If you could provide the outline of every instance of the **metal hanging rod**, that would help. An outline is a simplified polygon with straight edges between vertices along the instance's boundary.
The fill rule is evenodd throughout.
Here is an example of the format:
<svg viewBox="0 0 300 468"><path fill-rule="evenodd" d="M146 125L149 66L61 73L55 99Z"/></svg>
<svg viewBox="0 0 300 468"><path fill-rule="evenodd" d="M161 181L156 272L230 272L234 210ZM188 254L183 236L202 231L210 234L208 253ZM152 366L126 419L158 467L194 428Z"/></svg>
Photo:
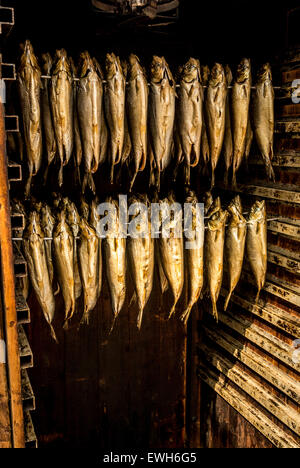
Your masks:
<svg viewBox="0 0 300 468"><path fill-rule="evenodd" d="M21 241L24 239L21 237L14 237L13 236L12 241ZM271 218L267 220L267 222L276 221L280 219L281 218ZM44 237L43 239L44 241L53 240L53 237ZM155 234L162 234L162 231L158 231L160 232L156 232ZM75 239L78 240L81 238L78 236L76 236ZM204 229L207 230L208 228L206 225ZM251 224L251 223L247 221L246 224ZM229 226L229 224L225 224L225 226ZM244 223L239 224L242 225L244 225ZM125 236L128 237L130 237L130 235ZM208 218L206 217L205 217L206 219ZM185 231L184 229L183 232ZM126 224L128 224L127 222Z"/></svg>
<svg viewBox="0 0 300 468"><path fill-rule="evenodd" d="M273 86L274 91L275 90L279 90L283 89L286 90L291 89L295 89L295 87L276 86ZM53 78L49 75L41 75L41 78L46 79L50 79ZM74 76L73 81L80 81L80 78L75 77ZM205 89L209 87L205 85L204 85L201 86ZM102 80L102 83L106 84L107 82L106 80ZM228 89L232 89L234 87L232 86L228 86ZM176 88L178 88L181 86L178 84L176 84ZM252 86L251 89L256 89L256 86ZM150 84L152 83L148 83L148 86L152 85ZM126 84L129 84L129 82L126 82Z"/></svg>

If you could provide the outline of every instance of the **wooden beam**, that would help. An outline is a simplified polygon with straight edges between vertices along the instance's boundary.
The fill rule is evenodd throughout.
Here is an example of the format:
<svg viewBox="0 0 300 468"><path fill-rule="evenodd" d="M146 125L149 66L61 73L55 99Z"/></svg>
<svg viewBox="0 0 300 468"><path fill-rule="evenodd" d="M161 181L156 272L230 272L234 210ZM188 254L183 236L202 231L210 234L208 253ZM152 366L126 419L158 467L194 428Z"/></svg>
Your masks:
<svg viewBox="0 0 300 468"><path fill-rule="evenodd" d="M263 290L276 296L290 303L300 307L300 296L296 290L299 287L295 287L292 289L293 286L288 284L291 289L287 289L287 283L273 275L267 274L267 280L265 283ZM255 285L255 281L251 273L243 270L242 277L245 281ZM277 284L279 282L282 284Z"/></svg>
<svg viewBox="0 0 300 468"><path fill-rule="evenodd" d="M292 237L300 239L300 226L298 225L285 222L281 221L282 220L278 220L276 221L272 221L268 223L268 230L274 232L285 235L286 236Z"/></svg>
<svg viewBox="0 0 300 468"><path fill-rule="evenodd" d="M224 383L224 376L204 366L199 366L198 371L200 378L205 382L214 390L230 405L237 411L258 430L278 448L300 448L300 444L283 430L274 423L252 403L250 402L228 382Z"/></svg>
<svg viewBox="0 0 300 468"><path fill-rule="evenodd" d="M275 132L278 133L285 133L283 134L290 133L300 133L300 119L296 118L295 119L283 120L278 120L276 123L275 128Z"/></svg>
<svg viewBox="0 0 300 468"><path fill-rule="evenodd" d="M204 326L205 333L210 340L224 349L257 374L262 377L297 403L300 404L300 382L292 378L288 374L254 351L245 344L244 344L216 326ZM199 349L201 350L202 343Z"/></svg>
<svg viewBox="0 0 300 468"><path fill-rule="evenodd" d="M273 356L297 371L300 371L300 363L293 363L292 356L294 350L291 345L285 342L243 317L240 317L235 313L228 312L224 313L219 311L219 320L230 328L234 330Z"/></svg>
<svg viewBox="0 0 300 468"><path fill-rule="evenodd" d="M15 298L15 284L13 260L12 235L10 220L10 210L8 190L8 181L7 168L6 149L5 145L6 139L4 121L4 113L3 104L0 102L0 235L2 291L7 352L8 376L9 388L13 446L15 448L21 448L25 446L24 431L24 424L21 391L21 385L20 362L18 339L17 320Z"/></svg>
<svg viewBox="0 0 300 468"><path fill-rule="evenodd" d="M300 204L300 192L293 191L256 185L248 184L250 185L242 184L237 184L236 188L231 187L227 188L224 183L219 183L215 186L223 190L231 190L235 192L266 198L296 204Z"/></svg>
<svg viewBox="0 0 300 468"><path fill-rule="evenodd" d="M300 435L300 414L282 400L275 395L270 393L259 381L246 372L239 366L224 356L218 351L210 347L203 343L202 345L203 355L205 356L205 360L227 377L246 393L259 403L264 408L298 435Z"/></svg>
<svg viewBox="0 0 300 468"><path fill-rule="evenodd" d="M272 161L272 165L276 167L280 167L299 168L300 166L300 155L295 156L289 155L277 155L279 154L275 155ZM261 157L257 156L253 156L249 161L250 166L251 165L255 165L264 166L264 162Z"/></svg>
<svg viewBox="0 0 300 468"><path fill-rule="evenodd" d="M8 384L7 380L6 357L6 348L4 328L3 319L3 307L0 294L0 448L11 448L12 439L11 436L11 427L10 418L9 403Z"/></svg>
<svg viewBox="0 0 300 468"><path fill-rule="evenodd" d="M22 325L18 325L19 346L20 352L20 356L21 368L24 369L31 367L33 367L33 355L26 334Z"/></svg>
<svg viewBox="0 0 300 468"><path fill-rule="evenodd" d="M26 448L37 448L38 444L37 443L37 438L35 432L34 427L31 416L29 411L24 411L24 415L25 435L25 440Z"/></svg>
<svg viewBox="0 0 300 468"><path fill-rule="evenodd" d="M300 273L300 261L290 258L275 251L268 249L268 262L269 262L276 265L281 267L293 273L298 274Z"/></svg>
<svg viewBox="0 0 300 468"><path fill-rule="evenodd" d="M300 319L296 316L292 315L288 312L280 308L269 303L265 304L263 300L259 300L257 304L255 304L255 297L247 297L248 301L234 293L231 297L231 301L236 304L242 307L247 311L261 318L272 325L277 327L283 330L291 335L296 338L300 338ZM227 291L223 288L221 290L221 295L225 297L227 295Z"/></svg>
<svg viewBox="0 0 300 468"><path fill-rule="evenodd" d="M22 391L22 395L23 405L24 411L30 411L35 410L35 398L31 384L26 370L22 370L21 373Z"/></svg>

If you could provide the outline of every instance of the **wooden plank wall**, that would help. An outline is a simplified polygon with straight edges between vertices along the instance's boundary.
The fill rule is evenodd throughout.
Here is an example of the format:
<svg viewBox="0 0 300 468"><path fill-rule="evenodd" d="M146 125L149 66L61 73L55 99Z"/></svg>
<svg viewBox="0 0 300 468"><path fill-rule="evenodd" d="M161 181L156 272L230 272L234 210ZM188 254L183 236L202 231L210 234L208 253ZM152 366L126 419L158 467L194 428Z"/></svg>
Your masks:
<svg viewBox="0 0 300 468"><path fill-rule="evenodd" d="M209 316L210 303L202 305L204 319L200 332L198 374L203 383L201 387L201 412L198 444L205 447L300 447L300 364L293 361L295 340L300 338L300 189L300 130L299 105L296 106L296 116L291 116L291 107L286 108L286 101L282 100L277 110L276 138L274 167L276 175L276 183L266 181L263 167L255 147L248 172L244 169L239 177L239 184L236 191L226 188L220 177L217 191L225 206L236 193L240 194L246 212L256 199L266 199L268 218L278 218L268 224L268 268L266 284L257 305L255 305L255 289L249 267L245 261L242 277L227 313L221 312L226 292L226 279L224 283L219 303L220 317L218 326ZM283 83L290 86L290 72L284 72Z"/></svg>
<svg viewBox="0 0 300 468"><path fill-rule="evenodd" d="M31 312L31 322L28 335L34 358L34 368L27 370L36 396L36 410L32 416L40 447L62 446L67 447L90 447L96 445L102 448L183 447L185 438L185 407L186 329L177 318L168 322L161 310L167 310L166 304L161 308L156 298L160 297L155 288L144 315L141 331L136 328L137 311L135 306L128 308L132 290L128 290L127 301L111 334L109 334L112 316L106 280L100 299L91 317L89 325L78 328L82 305L78 303L78 310L68 332L62 330L64 311L61 297L57 298L57 311L54 323L59 342L58 346L52 339L33 292L28 301Z"/></svg>

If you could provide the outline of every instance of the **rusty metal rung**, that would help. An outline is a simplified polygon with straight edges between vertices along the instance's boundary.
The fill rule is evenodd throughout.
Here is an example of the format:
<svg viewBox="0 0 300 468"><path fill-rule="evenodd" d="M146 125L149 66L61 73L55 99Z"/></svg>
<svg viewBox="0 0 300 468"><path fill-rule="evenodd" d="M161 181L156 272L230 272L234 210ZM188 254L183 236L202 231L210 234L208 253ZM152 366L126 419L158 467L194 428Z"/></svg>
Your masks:
<svg viewBox="0 0 300 468"><path fill-rule="evenodd" d="M1 76L3 80L8 81L12 81L16 80L16 69L15 64L3 63L1 65Z"/></svg>
<svg viewBox="0 0 300 468"><path fill-rule="evenodd" d="M17 285L16 288L16 307L18 324L25 324L30 323L30 310L28 305L21 290Z"/></svg>
<svg viewBox="0 0 300 468"><path fill-rule="evenodd" d="M27 370L23 369L21 372L22 395L23 407L24 411L30 411L35 410L36 407L35 402L35 398L31 384L28 375Z"/></svg>
<svg viewBox="0 0 300 468"><path fill-rule="evenodd" d="M24 411L24 418L25 438L25 442L26 448L37 448L37 439L34 428L31 416L29 411Z"/></svg>
<svg viewBox="0 0 300 468"><path fill-rule="evenodd" d="M8 164L8 178L9 182L17 181L21 181L22 179L22 169L20 164L9 161Z"/></svg>
<svg viewBox="0 0 300 468"><path fill-rule="evenodd" d="M15 277L20 278L26 276L27 276L27 263L20 250L13 244L14 263Z"/></svg>
<svg viewBox="0 0 300 468"><path fill-rule="evenodd" d="M0 34L1 34L7 29L5 28L11 29L11 27L15 24L14 17L14 8L8 7L0 6Z"/></svg>
<svg viewBox="0 0 300 468"><path fill-rule="evenodd" d="M6 115L5 118L5 126L6 132L19 132L19 117L16 115Z"/></svg>
<svg viewBox="0 0 300 468"><path fill-rule="evenodd" d="M12 230L21 230L25 228L25 219L23 214L19 213L12 213L11 216L11 226Z"/></svg>
<svg viewBox="0 0 300 468"><path fill-rule="evenodd" d="M19 343L20 359L21 369L25 369L28 368L33 367L33 354L30 347L28 340L23 327L22 325L18 325L18 335Z"/></svg>

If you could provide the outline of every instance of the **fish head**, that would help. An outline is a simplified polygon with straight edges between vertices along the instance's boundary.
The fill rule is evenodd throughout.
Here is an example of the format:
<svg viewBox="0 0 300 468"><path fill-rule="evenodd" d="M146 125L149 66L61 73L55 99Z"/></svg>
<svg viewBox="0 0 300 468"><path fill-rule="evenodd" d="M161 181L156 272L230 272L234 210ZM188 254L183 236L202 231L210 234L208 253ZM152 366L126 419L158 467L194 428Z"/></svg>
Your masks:
<svg viewBox="0 0 300 468"><path fill-rule="evenodd" d="M206 65L202 66L201 67L201 72L203 86L204 85L206 86L208 83L210 75L210 70L208 66Z"/></svg>
<svg viewBox="0 0 300 468"><path fill-rule="evenodd" d="M55 57L54 75L55 74L56 74L63 71L69 74L70 75L72 74L71 65L68 58L67 53L65 49L58 49L60 50L56 50Z"/></svg>
<svg viewBox="0 0 300 468"><path fill-rule="evenodd" d="M106 55L105 64L106 76L108 80L112 79L115 75L119 73L124 77L124 76L120 60L114 53L107 53Z"/></svg>
<svg viewBox="0 0 300 468"><path fill-rule="evenodd" d="M249 221L254 222L260 222L264 220L266 216L266 209L265 200L261 200L263 201L256 201L252 207L251 208L249 216Z"/></svg>
<svg viewBox="0 0 300 468"><path fill-rule="evenodd" d="M233 78L232 72L231 69L227 63L225 66L225 74L227 85L230 86L232 82Z"/></svg>
<svg viewBox="0 0 300 468"><path fill-rule="evenodd" d="M128 62L125 60L121 60L121 65L124 77L127 78L129 66Z"/></svg>
<svg viewBox="0 0 300 468"><path fill-rule="evenodd" d="M200 64L199 60L192 58L190 58L185 64L182 68L181 73L181 79L186 82L189 83L195 81L203 82L202 81L200 68Z"/></svg>
<svg viewBox="0 0 300 468"><path fill-rule="evenodd" d="M243 83L251 78L251 66L250 59L245 58L243 59L242 59L238 66L236 76L236 82L239 83Z"/></svg>
<svg viewBox="0 0 300 468"><path fill-rule="evenodd" d="M217 197L213 202L210 207L207 214L210 218L211 217L216 213L221 210L221 202L220 197Z"/></svg>
<svg viewBox="0 0 300 468"><path fill-rule="evenodd" d="M26 229L24 233L24 238L28 237L32 234L36 234L40 236L41 237L43 237L40 224L40 216L38 212L34 210L29 213L29 214L27 222Z"/></svg>
<svg viewBox="0 0 300 468"><path fill-rule="evenodd" d="M46 75L50 75L53 63L52 57L51 57L50 53L46 52L48 53L43 53L42 56L43 63L42 67L43 71Z"/></svg>
<svg viewBox="0 0 300 468"><path fill-rule="evenodd" d="M101 79L105 78L104 77L102 69L99 63L95 57L92 58L92 59L94 66L94 67Z"/></svg>
<svg viewBox="0 0 300 468"><path fill-rule="evenodd" d="M22 51L20 69L27 67L31 67L39 70L39 67L37 59L34 53L33 47L30 41L26 40L24 44L21 45L21 49Z"/></svg>
<svg viewBox="0 0 300 468"><path fill-rule="evenodd" d="M90 225L96 229L98 224L100 220L100 216L98 212L98 209L99 201L97 198L93 200L90 206L90 215L89 219Z"/></svg>
<svg viewBox="0 0 300 468"><path fill-rule="evenodd" d="M223 82L224 83L226 78L225 77L224 69L222 65L218 63L215 63L211 71L209 82L209 86L214 87L215 87L219 85Z"/></svg>
<svg viewBox="0 0 300 468"><path fill-rule="evenodd" d="M88 51L85 51L80 54L79 62L80 70L80 77L84 77L87 76L90 71L94 69L94 64Z"/></svg>
<svg viewBox="0 0 300 468"><path fill-rule="evenodd" d="M166 66L164 57L153 56L150 69L150 78L153 83L160 83L164 78L165 73L166 69Z"/></svg>
<svg viewBox="0 0 300 468"><path fill-rule="evenodd" d="M262 83L266 81L272 81L272 72L271 68L270 63L266 63L264 64L263 64L258 72L257 77L257 83Z"/></svg>
<svg viewBox="0 0 300 468"><path fill-rule="evenodd" d="M205 193L204 198L205 213L206 215L209 211L211 206L212 206L213 202L213 197L211 192L210 191Z"/></svg>

